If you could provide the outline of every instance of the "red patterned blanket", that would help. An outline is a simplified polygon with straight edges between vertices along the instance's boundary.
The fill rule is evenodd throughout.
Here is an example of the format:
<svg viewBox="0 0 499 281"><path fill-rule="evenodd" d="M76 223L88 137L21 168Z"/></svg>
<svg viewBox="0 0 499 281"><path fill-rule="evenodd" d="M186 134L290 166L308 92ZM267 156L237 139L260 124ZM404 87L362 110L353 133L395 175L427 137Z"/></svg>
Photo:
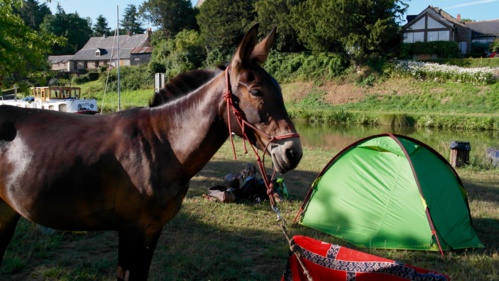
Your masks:
<svg viewBox="0 0 499 281"><path fill-rule="evenodd" d="M429 281L446 281L451 279L443 274L401 263L391 260L332 244L327 243L304 236L293 236L293 242L302 249L302 261L310 275L314 281L325 280L358 281L378 280L389 281L404 281L408 280ZM286 281L291 280L296 281L307 280L299 263L295 254L291 254L289 261L281 281Z"/></svg>

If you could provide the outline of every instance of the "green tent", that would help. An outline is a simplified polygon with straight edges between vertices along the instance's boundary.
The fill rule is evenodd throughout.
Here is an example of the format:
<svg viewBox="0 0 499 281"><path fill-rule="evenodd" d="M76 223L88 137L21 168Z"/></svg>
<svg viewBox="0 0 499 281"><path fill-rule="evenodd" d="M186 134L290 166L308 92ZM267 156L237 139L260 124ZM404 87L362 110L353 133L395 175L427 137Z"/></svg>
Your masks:
<svg viewBox="0 0 499 281"><path fill-rule="evenodd" d="M466 193L456 172L440 154L425 144L406 136L387 134L382 134L365 138L350 145L334 157L315 180L297 216L297 220L302 224L345 240L359 247L440 251L468 248L484 248L472 227L471 218Z"/></svg>

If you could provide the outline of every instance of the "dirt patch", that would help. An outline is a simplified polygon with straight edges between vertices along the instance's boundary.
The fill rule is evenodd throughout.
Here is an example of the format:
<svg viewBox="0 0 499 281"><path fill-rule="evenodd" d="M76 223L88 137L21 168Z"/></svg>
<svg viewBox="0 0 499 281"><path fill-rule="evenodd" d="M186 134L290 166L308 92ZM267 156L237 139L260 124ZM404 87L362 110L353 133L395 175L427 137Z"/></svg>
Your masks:
<svg viewBox="0 0 499 281"><path fill-rule="evenodd" d="M309 94L313 92L324 92L323 101L329 104L336 105L359 102L371 95L377 95L381 96L386 95L406 95L416 93L420 91L413 85L413 81L406 79L390 79L386 81L377 83L372 86L358 86L353 83L344 83L333 81L327 81L320 85L318 85L312 82L295 82L282 85L283 93L285 101L296 103L301 101Z"/></svg>
<svg viewBox="0 0 499 281"><path fill-rule="evenodd" d="M304 97L310 93L314 86L312 82L294 82L292 83L282 84L281 87L282 87L282 91L285 102L289 102L294 103L300 102Z"/></svg>
<svg viewBox="0 0 499 281"><path fill-rule="evenodd" d="M326 83L325 87L327 87L327 92L323 99L327 103L336 105L339 104L353 103L358 102L362 100L366 97L365 89L360 87L356 87L351 84L342 84Z"/></svg>

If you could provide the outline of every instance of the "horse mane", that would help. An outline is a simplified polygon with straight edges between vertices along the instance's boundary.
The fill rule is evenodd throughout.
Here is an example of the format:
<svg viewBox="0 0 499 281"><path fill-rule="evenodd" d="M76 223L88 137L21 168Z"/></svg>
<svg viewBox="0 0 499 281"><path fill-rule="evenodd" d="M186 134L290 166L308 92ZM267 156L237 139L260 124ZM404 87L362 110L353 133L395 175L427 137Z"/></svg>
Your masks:
<svg viewBox="0 0 499 281"><path fill-rule="evenodd" d="M197 89L213 78L221 72L225 67L219 65L216 70L200 69L194 70L183 73L176 76L170 79L166 85L159 92L155 93L149 103L149 107L155 107L167 103L185 95Z"/></svg>

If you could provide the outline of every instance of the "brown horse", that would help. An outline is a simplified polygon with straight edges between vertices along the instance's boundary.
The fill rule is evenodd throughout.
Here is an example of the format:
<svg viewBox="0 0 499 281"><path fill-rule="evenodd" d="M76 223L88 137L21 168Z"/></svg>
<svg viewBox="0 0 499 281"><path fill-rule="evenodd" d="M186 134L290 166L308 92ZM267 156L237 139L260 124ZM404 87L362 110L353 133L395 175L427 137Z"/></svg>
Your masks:
<svg viewBox="0 0 499 281"><path fill-rule="evenodd" d="M274 37L275 29L257 45L257 26L253 26L242 40L228 68L203 75L204 83L195 82L193 77L179 81L191 81L191 86L177 87L191 93L179 93L174 86L168 88L177 99L166 104L163 97L151 108L136 108L108 115L86 116L41 110L23 109L7 106L0 106L0 260L11 239L20 216L47 227L64 230L112 230L119 232L119 241L117 274L118 280L146 280L152 256L163 226L179 211L191 178L199 172L229 137L229 127L236 134L245 136L260 149L271 155L274 169L282 173L294 169L300 161L302 153L300 141L285 109L279 84L260 66L267 58ZM252 127L239 128L237 114Z"/></svg>

